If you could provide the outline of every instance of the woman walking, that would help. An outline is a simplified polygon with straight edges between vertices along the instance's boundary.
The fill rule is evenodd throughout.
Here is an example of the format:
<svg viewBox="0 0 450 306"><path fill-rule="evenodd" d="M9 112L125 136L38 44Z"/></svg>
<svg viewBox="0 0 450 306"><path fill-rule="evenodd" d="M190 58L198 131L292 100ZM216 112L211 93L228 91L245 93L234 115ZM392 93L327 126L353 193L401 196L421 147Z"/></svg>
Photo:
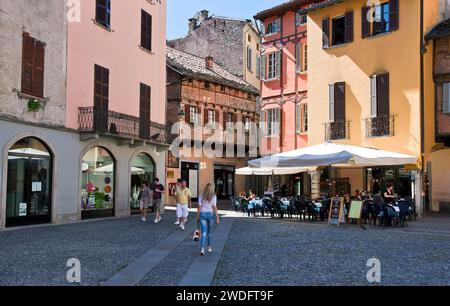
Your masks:
<svg viewBox="0 0 450 306"><path fill-rule="evenodd" d="M212 235L211 231L213 226L214 216L215 216L216 223L219 224L220 220L217 207L217 198L214 191L212 184L206 184L203 194L199 197L197 213L197 221L200 220L201 230L201 255L204 256L205 254L205 248L207 245L207 250L210 254L212 251L211 245Z"/></svg>
<svg viewBox="0 0 450 306"><path fill-rule="evenodd" d="M141 219L144 223L146 221L147 217L147 210L150 203L150 198L151 194L148 182L144 181L141 186L140 190L140 194L139 196L140 200L139 202L142 215Z"/></svg>

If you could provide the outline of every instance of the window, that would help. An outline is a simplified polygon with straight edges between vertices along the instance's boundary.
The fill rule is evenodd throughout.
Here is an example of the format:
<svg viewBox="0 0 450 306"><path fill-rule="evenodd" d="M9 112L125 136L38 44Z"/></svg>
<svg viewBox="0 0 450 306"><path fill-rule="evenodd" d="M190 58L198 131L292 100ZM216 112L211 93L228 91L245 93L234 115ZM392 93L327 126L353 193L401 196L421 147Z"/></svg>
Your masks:
<svg viewBox="0 0 450 306"><path fill-rule="evenodd" d="M399 29L399 0L390 0L384 3L378 4L372 7L368 6L362 8L362 38L366 38L377 35L394 31Z"/></svg>
<svg viewBox="0 0 450 306"><path fill-rule="evenodd" d="M272 22L268 23L266 29L266 35L274 34L280 32L281 28L281 19L277 19Z"/></svg>
<svg viewBox="0 0 450 306"><path fill-rule="evenodd" d="M345 85L344 81L339 83L331 84L329 86L329 118L330 122L345 122Z"/></svg>
<svg viewBox="0 0 450 306"><path fill-rule="evenodd" d="M390 113L389 100L389 74L382 74L378 75L371 76L371 117L375 118L376 117L388 117Z"/></svg>
<svg viewBox="0 0 450 306"><path fill-rule="evenodd" d="M196 124L197 122L197 108L195 107L190 107L189 111L190 113L190 124Z"/></svg>
<svg viewBox="0 0 450 306"><path fill-rule="evenodd" d="M296 60L296 72L298 73L302 72L302 44L298 43L299 44L296 44L295 56Z"/></svg>
<svg viewBox="0 0 450 306"><path fill-rule="evenodd" d="M204 82L204 86L206 89L210 89L210 83L208 82Z"/></svg>
<svg viewBox="0 0 450 306"><path fill-rule="evenodd" d="M443 112L448 114L449 112L450 114L450 83L444 83L443 86Z"/></svg>
<svg viewBox="0 0 450 306"><path fill-rule="evenodd" d="M258 54L257 56L256 54L256 77L260 79L261 77L261 59Z"/></svg>
<svg viewBox="0 0 450 306"><path fill-rule="evenodd" d="M109 95L109 69L102 67L98 65L95 65L94 70L94 78L95 82L94 91L94 126L95 130L103 132L108 132L108 125Z"/></svg>
<svg viewBox="0 0 450 306"><path fill-rule="evenodd" d="M220 86L220 91L224 92L225 90L225 86L223 85Z"/></svg>
<svg viewBox="0 0 450 306"><path fill-rule="evenodd" d="M250 71L252 71L252 60L253 56L252 49L249 47L247 47L247 69Z"/></svg>
<svg viewBox="0 0 450 306"><path fill-rule="evenodd" d="M111 0L96 0L96 22L108 28L110 28L111 20Z"/></svg>
<svg viewBox="0 0 450 306"><path fill-rule="evenodd" d="M141 83L140 86L140 106L139 135L141 139L150 139L150 132L151 110L151 87L145 84Z"/></svg>
<svg viewBox="0 0 450 306"><path fill-rule="evenodd" d="M224 130L232 130L234 127L231 123L235 122L235 115L232 113L226 112L228 113L224 113L223 119L223 126ZM228 124L229 123L231 124Z"/></svg>
<svg viewBox="0 0 450 306"><path fill-rule="evenodd" d="M267 79L269 80L274 79L280 77L280 72L281 56L281 52L277 51L279 52L275 52L268 55L268 66Z"/></svg>
<svg viewBox="0 0 450 306"><path fill-rule="evenodd" d="M215 111L213 110L207 110L207 123L212 124L210 123L215 123Z"/></svg>
<svg viewBox="0 0 450 306"><path fill-rule="evenodd" d="M280 127L280 109L278 108L276 109L271 109L267 110L267 136L274 136L279 135Z"/></svg>
<svg viewBox="0 0 450 306"><path fill-rule="evenodd" d="M248 35L248 42L251 42L251 35Z"/></svg>
<svg viewBox="0 0 450 306"><path fill-rule="evenodd" d="M307 49L308 45L305 44L304 46L303 55L303 71L307 71L308 69L308 62Z"/></svg>
<svg viewBox="0 0 450 306"><path fill-rule="evenodd" d="M248 117L244 117L244 125L245 131L247 134L250 130L250 118Z"/></svg>
<svg viewBox="0 0 450 306"><path fill-rule="evenodd" d="M331 22L331 37L330 34L330 18L326 18L322 20L323 42L323 48L327 48L331 46L339 45L352 42L354 38L354 15L353 11L346 12L344 16L333 18Z"/></svg>
<svg viewBox="0 0 450 306"><path fill-rule="evenodd" d="M305 103L296 105L296 133L299 134L303 134L308 132L308 122L307 105L308 104Z"/></svg>
<svg viewBox="0 0 450 306"><path fill-rule="evenodd" d="M190 105L185 105L185 122L192 125L198 125L199 121L199 117L200 111L198 107Z"/></svg>
<svg viewBox="0 0 450 306"><path fill-rule="evenodd" d="M143 10L141 12L141 46L147 50L151 51L152 47L152 16Z"/></svg>
<svg viewBox="0 0 450 306"><path fill-rule="evenodd" d="M22 93L41 98L44 96L44 75L45 53L45 44L32 37L27 33L23 33L22 52L22 68L21 89Z"/></svg>
<svg viewBox="0 0 450 306"><path fill-rule="evenodd" d="M299 14L297 11L296 15L296 19L295 22L297 26L306 24L307 22L307 15L305 14Z"/></svg>
<svg viewBox="0 0 450 306"><path fill-rule="evenodd" d="M344 44L345 42L345 17L340 17L338 18L334 18L332 21L332 43L333 45L337 45Z"/></svg>

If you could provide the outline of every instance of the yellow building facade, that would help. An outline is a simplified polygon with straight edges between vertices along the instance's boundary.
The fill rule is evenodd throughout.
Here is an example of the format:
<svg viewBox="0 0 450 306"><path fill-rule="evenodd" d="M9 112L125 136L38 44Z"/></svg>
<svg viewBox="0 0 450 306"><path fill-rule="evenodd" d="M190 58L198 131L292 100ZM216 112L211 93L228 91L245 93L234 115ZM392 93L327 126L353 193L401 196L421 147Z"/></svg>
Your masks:
<svg viewBox="0 0 450 306"><path fill-rule="evenodd" d="M408 165L401 169L385 170L388 174L409 176L413 184L411 197L422 200L422 164L427 162L429 147L433 145L428 140L434 123L431 118L425 118L422 108L434 104L434 88L432 76L433 51L430 45L422 55L423 35L436 24L438 16L438 0L392 0L388 1L346 0L342 1L324 1L308 9L308 53L309 63L308 80L309 122L309 145L315 145L326 141L374 148L417 156L418 160L417 166ZM366 189L370 191L373 177L368 169L333 169L333 176L348 179L353 190ZM416 200L416 204L422 212L423 202Z"/></svg>

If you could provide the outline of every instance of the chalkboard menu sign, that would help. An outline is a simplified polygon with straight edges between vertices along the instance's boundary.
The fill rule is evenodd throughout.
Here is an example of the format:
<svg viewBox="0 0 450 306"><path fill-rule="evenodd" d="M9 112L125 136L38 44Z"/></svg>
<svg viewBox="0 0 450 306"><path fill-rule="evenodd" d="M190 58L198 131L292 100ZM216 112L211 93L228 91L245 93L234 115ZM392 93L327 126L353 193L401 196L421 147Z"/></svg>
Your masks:
<svg viewBox="0 0 450 306"><path fill-rule="evenodd" d="M337 198L332 198L330 210L329 215L329 224L331 225L335 225L339 226L341 222L342 223L345 223L344 208L344 200L343 198L335 197Z"/></svg>

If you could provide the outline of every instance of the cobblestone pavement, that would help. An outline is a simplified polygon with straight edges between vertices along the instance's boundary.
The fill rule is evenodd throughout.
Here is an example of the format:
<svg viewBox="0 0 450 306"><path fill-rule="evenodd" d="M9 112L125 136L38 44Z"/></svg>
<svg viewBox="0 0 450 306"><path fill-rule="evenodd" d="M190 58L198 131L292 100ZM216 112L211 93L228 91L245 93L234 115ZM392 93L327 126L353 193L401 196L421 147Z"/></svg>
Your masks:
<svg viewBox="0 0 450 306"><path fill-rule="evenodd" d="M366 274L369 269L366 265L368 258L378 258L381 262L381 285L450 285L450 218L438 216L429 217L413 223L407 228L369 228L365 231L352 226L338 228L318 223L314 224L289 220L276 220L257 218L241 218L242 214L227 213L232 223L226 244L218 263L212 285L368 285ZM175 219L173 211L164 213L162 223L141 222L138 216L120 219L107 219L66 225L33 227L0 231L0 285L68 285L66 278L66 263L69 258L77 258L81 260L82 285L98 285L115 275L173 234L180 230L173 223ZM180 243L139 281L138 285L178 285L199 255L199 246L189 236ZM194 229L192 216L188 224Z"/></svg>
<svg viewBox="0 0 450 306"><path fill-rule="evenodd" d="M353 226L337 228L323 224L300 223L295 221L244 219L236 220L215 275L214 285L369 285L366 276L370 268L366 266L368 259L377 258L381 263L381 285L450 285L450 217L433 217L410 223L408 228L370 228L363 230Z"/></svg>

